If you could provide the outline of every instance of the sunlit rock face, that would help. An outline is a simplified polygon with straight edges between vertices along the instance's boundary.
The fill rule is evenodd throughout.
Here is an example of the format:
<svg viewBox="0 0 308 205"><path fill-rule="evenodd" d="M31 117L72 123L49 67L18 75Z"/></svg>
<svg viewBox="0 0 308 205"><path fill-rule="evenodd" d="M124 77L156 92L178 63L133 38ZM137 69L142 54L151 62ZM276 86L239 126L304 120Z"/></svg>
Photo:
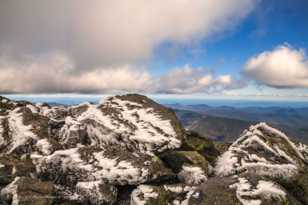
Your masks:
<svg viewBox="0 0 308 205"><path fill-rule="evenodd" d="M281 132L263 123L250 127L223 153L216 146L214 142L184 130L174 112L141 95L131 94L127 95L111 97L97 104L86 103L73 106L53 106L46 104L35 104L23 101L13 101L0 96L0 175L1 203L18 205L29 204L130 204L134 205L161 204L185 205L190 204L242 204L246 205L281 204L296 204L303 205L308 203L308 177L307 173L308 149L306 145L293 142Z"/></svg>

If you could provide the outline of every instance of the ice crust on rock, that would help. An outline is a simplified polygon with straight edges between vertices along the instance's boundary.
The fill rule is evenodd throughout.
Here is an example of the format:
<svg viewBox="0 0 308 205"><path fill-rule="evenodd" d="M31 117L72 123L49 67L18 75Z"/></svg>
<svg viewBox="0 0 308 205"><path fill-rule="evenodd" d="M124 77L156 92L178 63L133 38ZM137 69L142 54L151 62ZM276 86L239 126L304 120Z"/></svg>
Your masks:
<svg viewBox="0 0 308 205"><path fill-rule="evenodd" d="M174 113L142 95L126 95L109 98L99 104L86 103L74 106L51 106L47 104L34 104L26 102L15 102L0 98L2 103L11 104L4 112L0 113L0 147L7 154L16 153L21 154L20 159L29 157L36 169L37 177L55 181L55 185L58 189L59 197L77 201L90 200L94 204L111 203L116 196L117 190L114 186L131 185L138 185L172 173L163 164L156 155L161 152L174 149L180 147L184 132ZM4 190L13 190L13 183Z"/></svg>
<svg viewBox="0 0 308 205"><path fill-rule="evenodd" d="M97 180L99 181L94 181L78 182L76 185L76 192L74 196L78 200L82 202L83 201L89 201L93 204L100 204L111 203L115 202L115 196L117 195L117 191L115 187L111 185L107 185L102 182L103 181Z"/></svg>
<svg viewBox="0 0 308 205"><path fill-rule="evenodd" d="M4 145L5 145L5 141L4 136L3 136L5 131L3 125L5 118L4 116L0 116L0 147Z"/></svg>
<svg viewBox="0 0 308 205"><path fill-rule="evenodd" d="M290 180L297 176L298 172L302 169L306 160L305 157L305 150L306 150L302 144L297 145L293 142L283 133L271 127L264 123L259 123L258 125L252 126L241 135L228 149L224 154L218 158L215 169L215 175L222 177L233 177L238 181L230 186L231 189L235 189L238 200L244 205L260 205L263 199L277 198L281 200L286 198L285 190L269 179L275 180L278 179ZM262 178L266 178L270 180L259 180ZM252 185L257 181L257 185Z"/></svg>
<svg viewBox="0 0 308 205"><path fill-rule="evenodd" d="M164 120L152 107L146 108L141 104L125 100L122 100L116 97L113 97L106 100L103 104L97 105L88 105L88 109L76 118L76 123L83 123L87 127L88 133L91 139L97 139L97 142L102 143L121 143L121 141L129 145L137 144L137 149L144 153L151 153L154 151L163 151L167 149L173 149L180 146L181 142L169 120ZM92 124L84 123L90 120L95 122ZM97 129L97 124L100 125L100 129ZM107 113L101 111L105 109ZM96 143L94 140L92 143Z"/></svg>
<svg viewBox="0 0 308 205"><path fill-rule="evenodd" d="M261 198L266 199L270 199L274 198L281 199L285 199L286 195L285 191L280 187L278 185L271 181L267 181L261 180L259 181L257 186L253 187L247 179L243 178L239 177L241 178L238 178L238 182L230 186L231 188L235 188L237 197L242 204L245 205L259 205L263 204Z"/></svg>
<svg viewBox="0 0 308 205"><path fill-rule="evenodd" d="M179 174L179 177L182 178L185 183L185 184L192 185L198 185L205 182L207 179L207 177L204 171L199 167L188 166L184 166L183 165L182 170Z"/></svg>
<svg viewBox="0 0 308 205"><path fill-rule="evenodd" d="M164 203L172 205L187 205L189 204L189 200L195 192L196 187L183 185L184 184L179 184L177 185L153 186L151 185L139 185L133 192L132 191L130 204L133 205L144 205L148 203L152 200L152 202L154 205L158 199L159 202L159 197L166 195L166 194L172 196L171 198L170 196L171 201L164 201Z"/></svg>
<svg viewBox="0 0 308 205"><path fill-rule="evenodd" d="M131 198L131 205L145 205L148 199L149 200L151 198L156 199L158 197L158 193L156 193L152 187L148 185L139 185L138 188L133 191Z"/></svg>
<svg viewBox="0 0 308 205"><path fill-rule="evenodd" d="M259 124L251 127L243 133L241 137L232 144L229 148L218 160L215 169L216 175L223 176L227 176L244 171L266 176L277 177L284 177L289 178L297 174L298 168L303 159L305 161L304 155L301 147L298 147L281 132L275 129L270 127L264 123Z"/></svg>
<svg viewBox="0 0 308 205"><path fill-rule="evenodd" d="M8 122L9 128L11 135L10 145L9 147L8 154L12 153L17 148L26 144L32 139L37 140L37 136L32 132L32 126L30 125L25 125L23 121L23 115L20 109L21 108L17 108L15 109L9 113L8 118Z"/></svg>
<svg viewBox="0 0 308 205"><path fill-rule="evenodd" d="M244 205L260 205L264 199L269 200L273 198L279 200L288 199L288 192L279 185L276 179L290 180L294 178L308 162L308 147L304 144L292 142L286 135L264 123L252 126L243 133L218 159L215 166L207 171L202 164L194 163L185 163L179 166L179 171L172 171L172 167L167 168L166 162L161 161L163 154L180 150L186 136L174 113L143 96L135 95L126 95L109 98L98 104L85 103L74 106L51 106L47 104L33 104L26 102L16 102L1 98L1 103L5 103L4 110L0 110L0 149L3 155L12 161L1 161L0 165L1 171L8 168L12 179L1 191L1 197L7 201L12 201L13 205L19 205L17 183L19 179L17 175L21 163L32 172L28 175L39 181L52 181L58 197L71 202L97 204L113 204L120 193L119 187L135 187L129 197L131 205L143 205L149 202L155 202L166 196L169 204L176 205L191 205L190 198L198 198L200 193L199 186L211 180L211 176L231 179L232 183L227 180L227 189L235 193L234 197ZM169 185L166 181L174 183ZM208 163L206 167L212 167Z"/></svg>

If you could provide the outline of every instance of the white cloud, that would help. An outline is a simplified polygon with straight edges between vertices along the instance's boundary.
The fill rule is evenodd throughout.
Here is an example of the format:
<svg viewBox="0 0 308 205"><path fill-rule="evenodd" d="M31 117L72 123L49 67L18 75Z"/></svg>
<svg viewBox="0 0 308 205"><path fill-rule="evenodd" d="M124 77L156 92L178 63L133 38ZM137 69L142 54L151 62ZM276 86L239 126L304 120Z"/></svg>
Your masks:
<svg viewBox="0 0 308 205"><path fill-rule="evenodd" d="M231 27L248 14L254 7L258 0L156 0L93 0L89 1L81 0L29 0L25 1L15 0L0 1L0 47L5 47L13 50L13 52L32 55L39 53L47 53L62 50L71 56L77 68L83 68L88 69L100 66L108 68L112 65L132 64L136 61L148 58L156 46L165 41L169 41L177 43L189 43L194 40L203 39Z"/></svg>
<svg viewBox="0 0 308 205"><path fill-rule="evenodd" d="M226 89L234 89L238 88L242 86L241 82L234 79L229 75L215 76L210 72L203 68L194 68L188 65L181 68L176 68L172 70L168 73L160 77L155 84L159 86L156 88L159 92L168 93L182 94L197 93L207 93L220 92Z"/></svg>
<svg viewBox="0 0 308 205"><path fill-rule="evenodd" d="M195 41L206 39L221 32L233 27L251 11L259 0L117 0L93 0L89 1L81 0L30 0L24 1L16 0L0 1L0 92L18 92L37 93L46 92L50 93L63 92L107 92L120 90L129 91L162 92L184 93L195 92L210 92L227 88L233 84L233 79L229 76L216 77L197 68L179 68L158 78L152 76L142 64L151 57L152 52L163 42L170 42L177 45L189 44Z"/></svg>
<svg viewBox="0 0 308 205"><path fill-rule="evenodd" d="M103 68L99 67L83 72L76 72L76 69L70 58L62 53L56 53L42 56L29 57L21 62L17 62L7 57L0 57L0 92L35 93L64 93L71 92L94 93L132 92L161 93L189 94L192 93L205 93L220 92L224 90L238 88L240 85L239 81L234 80L230 75L226 75L216 76L203 68L194 68L188 65L174 69L167 73L157 77L153 77L145 68L129 65L125 65L109 68Z"/></svg>
<svg viewBox="0 0 308 205"><path fill-rule="evenodd" d="M262 84L273 87L280 88L308 88L308 60L303 50L299 49L299 50L293 48L287 45L277 46L274 50L264 52L256 56L249 59L245 67L245 74L251 78Z"/></svg>
<svg viewBox="0 0 308 205"><path fill-rule="evenodd" d="M58 53L50 55L27 59L22 62L15 62L10 59L4 57L0 58L0 92L44 93L71 92L102 92L106 91L110 92L119 91L138 91L147 89L151 83L151 77L147 71L143 68L138 68L127 65L105 69L107 68L98 68L83 72L76 72L75 66L67 56Z"/></svg>

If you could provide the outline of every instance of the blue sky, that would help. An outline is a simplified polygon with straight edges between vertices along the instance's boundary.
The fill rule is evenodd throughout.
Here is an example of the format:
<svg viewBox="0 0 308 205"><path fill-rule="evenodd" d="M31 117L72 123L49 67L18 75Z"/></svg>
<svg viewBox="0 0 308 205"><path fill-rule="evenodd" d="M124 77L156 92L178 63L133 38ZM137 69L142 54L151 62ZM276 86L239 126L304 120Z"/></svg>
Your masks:
<svg viewBox="0 0 308 205"><path fill-rule="evenodd" d="M234 76L240 77L245 64L250 57L258 54L264 51L271 50L279 45L288 44L295 48L300 48L307 51L308 45L308 1L302 0L296 0L292 1L288 0L269 0L267 1L261 1L247 18L229 31L210 39L206 39L198 43L197 47L181 46L173 45L169 43L162 44L157 50L151 62L151 72L160 74L173 67L179 67L184 64L189 64L195 67L202 67L211 68L217 74L230 74ZM297 93L300 94L308 94L307 88L289 89L275 89L253 83L248 86L237 92L244 95L250 93L252 94L258 90L266 95L278 93L285 95ZM172 49L176 49L176 57L167 55Z"/></svg>
<svg viewBox="0 0 308 205"><path fill-rule="evenodd" d="M227 2L223 0L165 1L159 0L154 2L142 0L116 0L111 3L106 0L95 0L85 7L85 2L81 0L73 1L48 0L44 3L39 3L35 0L31 0L21 3L17 0L0 2L0 81L0 93L41 94L65 93L98 94L132 92L156 94L191 95L200 96L238 96L250 98L254 96L289 98L293 97L308 98L308 60L307 55L308 43L308 2L304 0L231 0ZM57 10L57 17L53 14Z"/></svg>

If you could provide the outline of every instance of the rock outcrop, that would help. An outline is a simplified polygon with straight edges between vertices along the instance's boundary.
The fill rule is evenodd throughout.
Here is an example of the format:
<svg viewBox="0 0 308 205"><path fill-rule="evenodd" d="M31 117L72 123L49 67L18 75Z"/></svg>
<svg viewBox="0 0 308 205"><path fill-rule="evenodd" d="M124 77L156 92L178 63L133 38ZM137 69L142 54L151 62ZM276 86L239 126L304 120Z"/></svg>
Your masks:
<svg viewBox="0 0 308 205"><path fill-rule="evenodd" d="M92 204L111 204L117 202L118 186L137 186L143 183L157 183L164 180L176 178L176 174L164 164L157 154L181 147L185 133L180 123L172 111L143 96L137 95L114 96L97 105L88 103L70 107L58 106L51 106L47 104L34 104L22 101L17 102L1 97L0 102L0 150L1 154L0 181L3 190L2 199L9 203L20 204L23 197L23 185L26 179L37 180L43 183L53 182L52 194L56 202L69 201L82 204L86 202ZM33 189L40 188L40 184L33 183Z"/></svg>
<svg viewBox="0 0 308 205"><path fill-rule="evenodd" d="M301 195L307 196L307 180L305 185L297 183L302 179L307 178L308 161L307 146L303 144L293 142L283 133L271 127L264 123L260 123L245 130L241 136L229 147L227 151L218 158L214 171L216 179L224 181L224 187L223 192L227 195L233 191L236 196L237 200L229 204L238 204L238 202L245 205L282 204L308 204L307 198ZM205 184L200 188L205 201L210 200L215 196L209 190L219 186L219 182L212 185ZM289 188L290 185L296 187L302 192L295 192ZM200 204L204 204L202 201Z"/></svg>
<svg viewBox="0 0 308 205"><path fill-rule="evenodd" d="M192 132L185 131L172 110L168 109L141 95L131 94L111 97L98 104L87 103L75 106L51 106L47 104L35 104L23 101L13 101L0 96L0 178L1 200L4 204L23 205L32 204L36 205L81 204L149 205L153 204L164 205L170 204L179 205L237 204L250 205L279 204L308 204L308 177L307 173L308 155L308 146L293 142L282 133L262 123L247 129L232 146L219 145Z"/></svg>

